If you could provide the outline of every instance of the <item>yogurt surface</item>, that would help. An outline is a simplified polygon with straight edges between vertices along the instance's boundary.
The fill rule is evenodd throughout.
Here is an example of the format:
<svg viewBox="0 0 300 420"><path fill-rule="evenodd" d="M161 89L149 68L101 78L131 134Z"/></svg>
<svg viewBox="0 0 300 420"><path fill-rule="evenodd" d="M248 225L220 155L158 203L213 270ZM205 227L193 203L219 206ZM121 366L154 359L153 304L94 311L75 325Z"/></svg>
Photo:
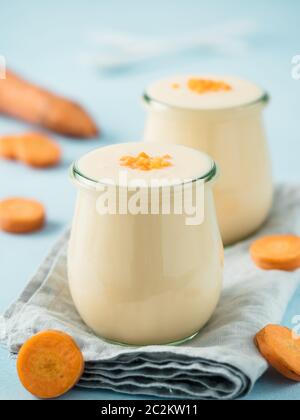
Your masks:
<svg viewBox="0 0 300 420"><path fill-rule="evenodd" d="M199 151L183 146L179 145L148 143L123 143L101 148L91 152L80 159L76 165L77 170L84 176L97 182L101 182L110 181L118 186L120 178L120 172L126 172L128 181L145 181L149 186L152 180L167 180L170 184L175 183L179 180L183 182L204 177L214 168L214 162L207 155ZM169 157L170 166L159 169L146 170L134 169L122 166L122 157L130 156L135 157L141 153L145 153L153 158L167 156Z"/></svg>
<svg viewBox="0 0 300 420"><path fill-rule="evenodd" d="M163 104L180 108L184 108L198 110L211 110L232 108L246 105L254 103L260 99L265 95L265 91L255 84L249 81L244 80L231 76L201 75L186 75L184 76L176 76L154 82L146 91L146 96L152 100L159 102ZM218 89L213 85L211 90L205 90L198 92L191 88L192 82L197 80L200 81L212 82L212 84L218 84L230 87L230 89Z"/></svg>

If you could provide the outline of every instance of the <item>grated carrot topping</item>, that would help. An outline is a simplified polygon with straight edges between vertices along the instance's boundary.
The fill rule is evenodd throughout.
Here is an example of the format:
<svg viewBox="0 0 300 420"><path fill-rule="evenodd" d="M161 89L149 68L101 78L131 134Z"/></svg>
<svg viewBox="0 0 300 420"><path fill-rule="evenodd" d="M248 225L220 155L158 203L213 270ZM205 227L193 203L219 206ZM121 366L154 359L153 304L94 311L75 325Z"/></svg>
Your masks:
<svg viewBox="0 0 300 420"><path fill-rule="evenodd" d="M199 94L203 94L211 92L230 91L232 90L232 86L223 81L216 81L205 79L198 79L190 78L188 82L188 88L192 91Z"/></svg>
<svg viewBox="0 0 300 420"><path fill-rule="evenodd" d="M120 158L120 162L121 166L128 167L132 169L147 171L152 170L157 170L172 166L172 163L169 161L173 158L168 155L161 157L152 157L143 152L135 157L133 156L124 156Z"/></svg>

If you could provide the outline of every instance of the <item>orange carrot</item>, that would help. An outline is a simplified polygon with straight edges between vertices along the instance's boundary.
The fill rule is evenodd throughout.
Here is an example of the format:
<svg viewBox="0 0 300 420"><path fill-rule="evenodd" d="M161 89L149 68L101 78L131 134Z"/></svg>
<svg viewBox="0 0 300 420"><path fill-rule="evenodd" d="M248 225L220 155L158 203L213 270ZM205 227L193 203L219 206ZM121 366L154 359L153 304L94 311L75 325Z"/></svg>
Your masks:
<svg viewBox="0 0 300 420"><path fill-rule="evenodd" d="M4 136L0 138L0 157L3 158L12 160L16 159L15 140L15 136Z"/></svg>
<svg viewBox="0 0 300 420"><path fill-rule="evenodd" d="M22 347L19 353L17 363L17 369L20 380L24 387L33 395L41 399L49 399L56 398L66 393L76 385L82 375L84 368L84 361L82 353L72 338L67 334L57 331L44 331L30 338Z"/></svg>
<svg viewBox="0 0 300 420"><path fill-rule="evenodd" d="M17 234L33 232L42 228L45 222L45 210L43 206L38 202L33 200L29 200L21 198L12 198L0 201L0 229L7 232Z"/></svg>
<svg viewBox="0 0 300 420"><path fill-rule="evenodd" d="M268 270L274 270L293 271L300 268L300 237L292 235L278 235L276 236L270 236L259 239L252 244L250 251L252 258L258 267Z"/></svg>
<svg viewBox="0 0 300 420"><path fill-rule="evenodd" d="M42 134L38 133L28 133L17 137L16 140L15 151L17 159L30 166L41 168L45 168L55 166L60 163L61 157L61 150L59 146L53 141L48 137Z"/></svg>
<svg viewBox="0 0 300 420"><path fill-rule="evenodd" d="M294 381L300 382L300 340L295 337L290 329L284 327L273 325L268 325L256 335L255 342L262 356L267 360L269 364L285 377Z"/></svg>
<svg viewBox="0 0 300 420"><path fill-rule="evenodd" d="M45 168L58 165L61 159L61 150L57 143L44 134L38 133L24 133L24 134L5 136L0 137L0 157L11 159L18 160L30 166L40 168Z"/></svg>
<svg viewBox="0 0 300 420"><path fill-rule="evenodd" d="M81 106L76 103L62 97L56 95L44 89L24 80L12 72L8 70L6 74L6 79L0 81L0 112L9 116L23 120L32 124L38 125L53 131L64 135L82 138L89 138L98 136L98 130L96 124Z"/></svg>

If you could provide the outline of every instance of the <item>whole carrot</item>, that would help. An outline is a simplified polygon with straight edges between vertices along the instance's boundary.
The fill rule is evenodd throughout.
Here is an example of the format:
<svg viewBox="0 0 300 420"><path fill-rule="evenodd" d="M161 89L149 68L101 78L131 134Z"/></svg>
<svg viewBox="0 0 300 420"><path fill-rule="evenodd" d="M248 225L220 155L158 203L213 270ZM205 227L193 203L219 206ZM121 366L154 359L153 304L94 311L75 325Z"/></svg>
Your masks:
<svg viewBox="0 0 300 420"><path fill-rule="evenodd" d="M81 138L91 138L98 136L98 129L94 121L80 105L74 102L50 92L44 89L24 80L13 72L7 70L6 75L6 79L0 81L0 113L43 127L63 135Z"/></svg>

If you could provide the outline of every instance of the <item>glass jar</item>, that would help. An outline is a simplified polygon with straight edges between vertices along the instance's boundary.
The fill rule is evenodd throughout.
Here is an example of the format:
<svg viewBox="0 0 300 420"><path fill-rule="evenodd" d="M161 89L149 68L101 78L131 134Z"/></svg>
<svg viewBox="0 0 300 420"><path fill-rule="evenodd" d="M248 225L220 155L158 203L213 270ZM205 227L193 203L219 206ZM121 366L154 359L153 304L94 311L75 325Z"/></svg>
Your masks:
<svg viewBox="0 0 300 420"><path fill-rule="evenodd" d="M265 221L271 209L273 194L272 172L269 152L264 128L262 111L268 103L269 97L265 92L261 91L256 98L252 95L252 99L248 103L244 91L243 102L238 103L240 98L234 96L234 101L230 107L220 95L220 105L209 98L209 106L205 109L204 98L201 98L201 109L195 106L196 98L191 108L177 106L181 99L178 93L178 104L174 99L172 104L159 100L148 93L143 96L147 111L147 117L144 138L146 142L157 142L171 144L180 144L207 152L216 161L220 169L220 178L215 190L216 209L222 237L225 245L229 245L245 238L255 232Z"/></svg>
<svg viewBox="0 0 300 420"><path fill-rule="evenodd" d="M99 211L97 204L102 193L97 189L98 182L82 170L78 162L74 164L71 170L71 177L78 190L78 195L68 254L68 270L70 290L76 307L83 320L97 335L113 342L130 345L147 345L177 343L195 336L207 322L213 313L219 300L222 282L223 262L223 248L217 221L212 190L217 173L215 163L210 159L210 169L197 179L190 180L193 189L200 180L202 182L204 201L200 205L204 205L204 221L200 224L186 224L186 214L164 214L160 205L158 214L124 214L117 210L109 215ZM118 185L117 190L117 197L126 196L130 199L133 193L128 188ZM99 153L99 162L108 160L102 153L116 145L93 152L95 157ZM151 152L151 145L145 146L141 143L134 145L135 149L141 149ZM176 146L171 146L167 148L172 156ZM153 199L150 191L150 209ZM130 154L130 146L128 150L124 154ZM188 152L198 154L197 150ZM125 145L120 145L122 152ZM160 197L164 194L161 188Z"/></svg>

